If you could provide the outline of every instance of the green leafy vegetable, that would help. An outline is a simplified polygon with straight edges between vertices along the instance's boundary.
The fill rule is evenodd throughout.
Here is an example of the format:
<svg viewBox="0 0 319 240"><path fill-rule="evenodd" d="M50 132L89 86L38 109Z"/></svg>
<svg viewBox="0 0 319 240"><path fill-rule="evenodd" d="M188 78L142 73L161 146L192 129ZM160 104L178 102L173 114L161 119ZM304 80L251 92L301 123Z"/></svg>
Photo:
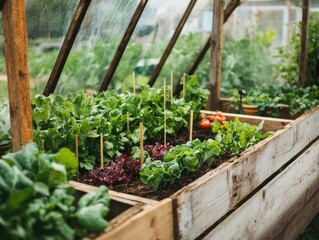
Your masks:
<svg viewBox="0 0 319 240"><path fill-rule="evenodd" d="M108 205L109 201L106 187L100 187L96 193L91 193L82 197L79 201L78 206L75 204L74 189L68 185L68 181L73 177L77 167L77 162L74 154L69 149L62 149L55 154L47 154L40 151L35 143L29 143L23 147L21 151L4 155L0 162L0 239L45 239L72 240L76 238L80 238L89 233L101 231L108 225L104 217L108 211Z"/></svg>

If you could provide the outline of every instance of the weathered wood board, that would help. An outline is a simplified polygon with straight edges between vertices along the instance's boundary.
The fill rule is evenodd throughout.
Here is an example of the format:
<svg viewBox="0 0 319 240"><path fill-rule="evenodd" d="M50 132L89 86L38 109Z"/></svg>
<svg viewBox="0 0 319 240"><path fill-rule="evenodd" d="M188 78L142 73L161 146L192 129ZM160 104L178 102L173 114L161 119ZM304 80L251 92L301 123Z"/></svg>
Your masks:
<svg viewBox="0 0 319 240"><path fill-rule="evenodd" d="M318 200L319 192L319 139L316 142L279 174L252 197L230 215L207 235L204 239L218 240L222 239L225 240L230 239L234 240L251 239L257 240L268 239L295 239L304 229L309 223L314 215L318 214L319 208L319 204Z"/></svg>
<svg viewBox="0 0 319 240"><path fill-rule="evenodd" d="M95 239L100 240L119 240L136 239L151 240L155 239L162 240L166 240L173 239L173 223L172 202L170 199L166 199L153 206L149 206L145 209L137 214L124 219L122 218L126 216L120 216L123 221L116 219L110 222L110 226L98 237Z"/></svg>
<svg viewBox="0 0 319 240"><path fill-rule="evenodd" d="M319 107L317 107L286 126L282 129L278 131L272 136L266 139L245 152L238 157L235 157L221 165L182 189L171 197L174 202L177 227L175 230L175 237L183 239L194 239L200 235L207 229L222 218L225 214L231 210L252 191L283 166L292 159L319 135Z"/></svg>
<svg viewBox="0 0 319 240"><path fill-rule="evenodd" d="M133 238L136 239L144 239L148 240L155 239L173 239L173 211L172 200L168 198L161 201L156 201L113 191L109 190L109 196L111 200L110 207L111 215L119 214L116 216L111 218L109 225L100 235L87 237L86 239L111 240L124 240ZM97 187L92 186L80 183L74 181L70 181L70 185L74 187L76 190L84 192L93 192L97 190Z"/></svg>

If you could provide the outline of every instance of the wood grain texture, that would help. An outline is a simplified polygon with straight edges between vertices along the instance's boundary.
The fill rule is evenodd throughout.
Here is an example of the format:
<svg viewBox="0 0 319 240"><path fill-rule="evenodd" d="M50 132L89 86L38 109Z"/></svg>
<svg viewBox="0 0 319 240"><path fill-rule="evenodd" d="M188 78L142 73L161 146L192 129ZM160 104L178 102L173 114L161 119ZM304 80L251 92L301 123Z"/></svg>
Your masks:
<svg viewBox="0 0 319 240"><path fill-rule="evenodd" d="M142 14L148 1L149 0L141 0L135 11L127 28L119 45L108 69L105 75L99 91L103 91L107 90L108 87L120 61L131 37Z"/></svg>
<svg viewBox="0 0 319 240"><path fill-rule="evenodd" d="M92 0L80 0L79 4L76 10L64 40L61 47L59 54L57 58L54 66L44 90L43 94L44 96L48 96L49 94L53 93L57 85L58 81L63 69L74 42L79 30L91 1Z"/></svg>
<svg viewBox="0 0 319 240"><path fill-rule="evenodd" d="M261 240L266 239L294 239L302 232L304 228L311 220L311 218L302 218L302 216L315 215L318 211L318 203L313 199L318 196L319 186L319 139L282 172L227 218L208 234L205 239L218 240L223 239L225 240L230 239L234 240L251 239Z"/></svg>
<svg viewBox="0 0 319 240"><path fill-rule="evenodd" d="M221 218L257 187L289 161L306 146L319 135L319 117L319 106L318 106L278 131L272 136L259 143L240 155L239 157L235 157L216 168L182 189L172 196L176 205L176 214L178 225L177 233L181 239L193 239L197 237Z"/></svg>
<svg viewBox="0 0 319 240"><path fill-rule="evenodd" d="M100 236L95 239L100 240L120 240L135 239L152 240L156 239L161 240L168 240L173 239L173 226L172 201L169 199L165 199L155 206L150 207L144 210L120 223L114 228L110 225L101 236Z"/></svg>
<svg viewBox="0 0 319 240"><path fill-rule="evenodd" d="M301 88L305 85L307 76L307 51L308 33L308 29L309 9L310 0L303 0L302 17L301 36L301 42L299 62L299 81L298 83Z"/></svg>
<svg viewBox="0 0 319 240"><path fill-rule="evenodd" d="M151 205L155 205L159 203L159 201L157 201L132 195L131 195L110 190L108 190L110 198L114 200L132 205L135 205L141 203ZM72 186L77 190L85 192L96 192L98 188L97 187L78 182L74 181L69 181L69 184Z"/></svg>
<svg viewBox="0 0 319 240"><path fill-rule="evenodd" d="M180 34L184 26L194 7L197 1L198 0L191 0L187 8L178 25L163 54L160 60L160 61L154 70L150 79L148 83L151 86L153 86L162 69L172 50L174 46L177 41Z"/></svg>
<svg viewBox="0 0 319 240"><path fill-rule="evenodd" d="M210 45L211 47L210 60L211 58L210 65L209 77L208 88L210 93L207 104L206 108L209 110L216 110L219 108L220 94L221 71L222 63L222 47L223 33L224 11L224 0L214 1L213 14L213 26Z"/></svg>
<svg viewBox="0 0 319 240"><path fill-rule="evenodd" d="M30 92L29 72L28 67L27 44L26 21L25 4L25 0L11 0L4 2L2 10L3 14L3 23L5 42L5 51L6 67L8 83L9 104L11 128L13 151L17 151L26 143L33 140L32 117L31 113Z"/></svg>

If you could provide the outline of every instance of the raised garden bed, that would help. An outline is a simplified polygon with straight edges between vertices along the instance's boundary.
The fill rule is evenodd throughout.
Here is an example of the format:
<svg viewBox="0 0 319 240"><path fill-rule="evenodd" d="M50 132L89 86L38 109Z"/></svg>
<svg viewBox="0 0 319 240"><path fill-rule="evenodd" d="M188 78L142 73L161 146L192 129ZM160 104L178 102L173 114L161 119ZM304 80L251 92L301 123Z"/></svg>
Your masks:
<svg viewBox="0 0 319 240"><path fill-rule="evenodd" d="M109 190L109 196L111 200L110 205L110 211L107 216L110 225L101 233L97 235L88 236L88 239L110 240L119 239L129 239L133 237L136 239L173 239L173 213L172 200L168 198L160 202L121 193ZM70 185L81 192L94 192L98 189L96 187L72 181L70 181Z"/></svg>
<svg viewBox="0 0 319 240"><path fill-rule="evenodd" d="M298 154L313 141L319 136L319 126L315 124L319 121L319 106L296 120L292 122L288 120L268 118L265 119L265 127L269 130L274 130L279 129L276 133L240 155L225 162L215 169L210 171L201 177L169 197L173 202L173 208L175 239L193 239L206 234L211 230L216 228L235 208L242 206L242 203L248 201L253 193L264 183L269 181L279 174L281 169L293 161ZM242 121L252 122L261 121L262 117L244 116L240 116ZM304 190L308 188L307 182L301 181L300 188ZM285 222L281 222L282 226L285 226ZM287 126L283 127L286 123L290 123ZM227 117L235 116L231 114Z"/></svg>

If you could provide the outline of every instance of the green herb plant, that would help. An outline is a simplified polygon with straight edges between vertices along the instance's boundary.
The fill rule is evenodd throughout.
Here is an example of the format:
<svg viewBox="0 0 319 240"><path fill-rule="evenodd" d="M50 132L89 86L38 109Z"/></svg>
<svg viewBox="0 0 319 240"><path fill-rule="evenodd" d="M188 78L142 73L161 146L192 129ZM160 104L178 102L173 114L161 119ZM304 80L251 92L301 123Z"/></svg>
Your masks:
<svg viewBox="0 0 319 240"><path fill-rule="evenodd" d="M81 238L90 233L97 233L102 231L108 224L104 218L108 211L109 200L106 187L100 187L96 193L89 193L80 198L76 205L75 192L74 188L68 186L68 181L73 177L77 170L77 161L75 155L69 150L64 148L55 154L47 154L40 151L35 143L29 143L23 147L21 151L4 155L0 161L0 239L46 239L69 240Z"/></svg>

